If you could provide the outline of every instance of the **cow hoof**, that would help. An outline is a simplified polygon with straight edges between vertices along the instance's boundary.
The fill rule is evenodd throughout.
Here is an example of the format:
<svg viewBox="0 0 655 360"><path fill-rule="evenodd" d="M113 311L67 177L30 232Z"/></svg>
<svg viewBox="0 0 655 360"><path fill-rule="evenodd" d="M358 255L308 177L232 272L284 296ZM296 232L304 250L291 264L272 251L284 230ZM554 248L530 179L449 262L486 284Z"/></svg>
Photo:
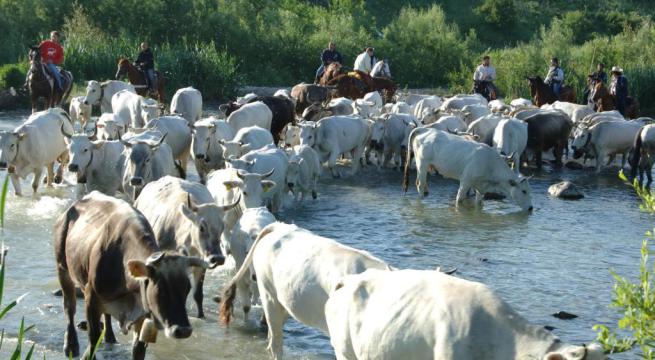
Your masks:
<svg viewBox="0 0 655 360"><path fill-rule="evenodd" d="M132 359L135 360L143 360L145 357L146 349L146 345L144 342L138 341L133 347L132 355Z"/></svg>
<svg viewBox="0 0 655 360"><path fill-rule="evenodd" d="M63 179L64 178L60 175L56 175L53 180L54 180L54 183L59 184L61 184Z"/></svg>
<svg viewBox="0 0 655 360"><path fill-rule="evenodd" d="M77 339L77 335L75 333L73 328L73 332L71 335L68 330L67 332L66 330L65 336L65 340L63 349L64 351L65 356L70 357L70 356L75 357L79 356L79 344Z"/></svg>
<svg viewBox="0 0 655 360"><path fill-rule="evenodd" d="M197 318L202 319L204 319L205 318L204 311L198 311Z"/></svg>
<svg viewBox="0 0 655 360"><path fill-rule="evenodd" d="M117 344L118 342L113 332L106 332L106 336L105 337L104 342L108 344Z"/></svg>
<svg viewBox="0 0 655 360"><path fill-rule="evenodd" d="M77 324L77 328L82 331L87 331L87 322L85 321L81 321Z"/></svg>
<svg viewBox="0 0 655 360"><path fill-rule="evenodd" d="M312 197L313 199L317 199L317 193L314 191L312 191Z"/></svg>
<svg viewBox="0 0 655 360"><path fill-rule="evenodd" d="M426 191L424 192L423 193L423 197L426 197L430 194L428 193L430 192Z"/></svg>
<svg viewBox="0 0 655 360"><path fill-rule="evenodd" d="M62 289L58 289L51 292L53 293L50 293L54 296L59 297L63 296L63 292Z"/></svg>
<svg viewBox="0 0 655 360"><path fill-rule="evenodd" d="M221 297L219 296L216 296L212 297L212 300L217 303L220 304L221 302Z"/></svg>

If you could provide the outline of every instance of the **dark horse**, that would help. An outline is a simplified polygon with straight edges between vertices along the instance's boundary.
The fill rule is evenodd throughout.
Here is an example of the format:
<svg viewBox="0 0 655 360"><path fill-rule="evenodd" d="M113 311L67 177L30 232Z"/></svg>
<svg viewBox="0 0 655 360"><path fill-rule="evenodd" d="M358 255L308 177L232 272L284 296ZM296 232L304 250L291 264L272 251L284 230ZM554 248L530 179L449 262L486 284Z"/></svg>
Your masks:
<svg viewBox="0 0 655 360"><path fill-rule="evenodd" d="M345 97L353 100L363 98L366 93L374 91L381 91L385 102L389 102L393 101L393 97L397 88L396 84L392 80L380 77L372 77L361 71L356 70L343 75L340 75L329 81L328 86L334 89L334 97Z"/></svg>
<svg viewBox="0 0 655 360"><path fill-rule="evenodd" d="M598 82L594 88L592 100L597 104L597 112L609 111L617 109L615 96L611 94L607 88L602 82ZM639 113L639 103L635 98L628 96L626 100L624 115L627 118L637 118Z"/></svg>
<svg viewBox="0 0 655 360"><path fill-rule="evenodd" d="M51 108L63 104L69 96L72 89L73 77L70 71L60 70L63 90L57 89L54 77L48 71L46 65L42 63L39 46L31 46L29 54L30 64L30 74L28 78L27 85L30 93L32 109L32 113L37 111L38 98L45 98L45 108Z"/></svg>
<svg viewBox="0 0 655 360"><path fill-rule="evenodd" d="M576 94L575 89L567 85L561 87L560 96L559 100L556 97L549 85L545 84L539 76L525 78L529 81L529 84L531 96L535 105L539 107L546 104L551 104L558 100L561 101L567 102L576 103Z"/></svg>
<svg viewBox="0 0 655 360"><path fill-rule="evenodd" d="M344 74L342 64L338 62L331 62L325 69L319 81L320 86L321 85L326 85L330 82L329 81L340 75Z"/></svg>
<svg viewBox="0 0 655 360"><path fill-rule="evenodd" d="M164 89L165 81L163 76L159 71L155 71L155 75L157 79L157 91L149 95L146 83L145 74L142 72L127 59L125 58L120 58L117 63L117 71L114 78L118 80L127 75L130 83L134 86L137 93L142 96L154 95L153 97L157 99L159 103L164 103Z"/></svg>

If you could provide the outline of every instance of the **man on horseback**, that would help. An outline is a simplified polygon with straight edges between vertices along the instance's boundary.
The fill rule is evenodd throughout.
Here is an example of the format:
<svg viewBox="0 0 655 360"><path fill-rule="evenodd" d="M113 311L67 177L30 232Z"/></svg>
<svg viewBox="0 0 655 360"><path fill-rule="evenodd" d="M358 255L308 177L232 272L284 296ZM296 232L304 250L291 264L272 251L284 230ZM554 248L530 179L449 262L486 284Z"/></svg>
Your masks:
<svg viewBox="0 0 655 360"><path fill-rule="evenodd" d="M145 73L146 83L147 87L149 91L156 91L157 88L154 67L154 58L153 54L148 45L146 41L140 44L141 52L139 52L138 56L134 63L135 66L139 68L141 72Z"/></svg>
<svg viewBox="0 0 655 360"><path fill-rule="evenodd" d="M315 83L318 84L320 79L328 65L334 62L343 63L342 55L337 51L334 42L330 41L327 48L322 51L321 58L321 64L316 72Z"/></svg>
<svg viewBox="0 0 655 360"><path fill-rule="evenodd" d="M490 58L487 54L483 58L483 63L477 67L475 72L473 76L474 84L474 93L478 93L484 96L488 100L493 100L490 98L496 98L496 88L493 82L496 78L496 71L494 67L490 65Z"/></svg>
<svg viewBox="0 0 655 360"><path fill-rule="evenodd" d="M551 62L548 73L544 81L544 83L550 86L556 98L559 99L563 80L564 80L564 71L560 68L558 58L554 57L551 60Z"/></svg>
<svg viewBox="0 0 655 360"><path fill-rule="evenodd" d="M62 91L63 89L61 75L57 66L63 62L64 58L64 51L59 41L60 36L57 31L52 31L50 34L50 39L42 41L39 45L41 60L47 67L51 76L55 79L55 91Z"/></svg>
<svg viewBox="0 0 655 360"><path fill-rule="evenodd" d="M588 86L584 93L584 98L589 104L593 103L592 97L593 97L592 91L595 87L597 83L601 82L604 84L608 84L608 78L606 73L604 70L604 63L598 63L597 67L597 71L589 75L588 76Z"/></svg>
<svg viewBox="0 0 655 360"><path fill-rule="evenodd" d="M613 66L611 71L612 75L612 79L610 89L611 94L615 97L617 110L625 117L626 103L628 96L628 83L627 79L623 74L623 70L617 66Z"/></svg>
<svg viewBox="0 0 655 360"><path fill-rule="evenodd" d="M354 66L354 70L358 70L367 73L365 74L370 74L371 70L377 61L374 54L374 48L368 46L362 53L358 55L355 61Z"/></svg>

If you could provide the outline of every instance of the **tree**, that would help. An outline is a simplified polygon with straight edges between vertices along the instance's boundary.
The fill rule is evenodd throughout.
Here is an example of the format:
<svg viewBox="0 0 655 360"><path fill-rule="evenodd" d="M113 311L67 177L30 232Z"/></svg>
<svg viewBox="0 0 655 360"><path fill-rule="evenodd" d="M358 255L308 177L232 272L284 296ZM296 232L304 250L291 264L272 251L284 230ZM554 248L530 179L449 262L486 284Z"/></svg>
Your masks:
<svg viewBox="0 0 655 360"><path fill-rule="evenodd" d="M492 25L498 28L502 28L513 27L517 22L517 13L514 0L485 0L481 5L474 9L474 12L480 17L482 21Z"/></svg>

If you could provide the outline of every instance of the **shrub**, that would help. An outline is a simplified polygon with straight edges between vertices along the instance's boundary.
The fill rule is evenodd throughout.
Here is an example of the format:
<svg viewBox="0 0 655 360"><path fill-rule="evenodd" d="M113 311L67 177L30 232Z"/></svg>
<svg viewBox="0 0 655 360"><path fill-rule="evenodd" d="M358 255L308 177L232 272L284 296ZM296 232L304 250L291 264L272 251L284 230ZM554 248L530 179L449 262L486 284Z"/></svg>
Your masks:
<svg viewBox="0 0 655 360"><path fill-rule="evenodd" d="M0 66L0 89L7 89L14 86L15 90L19 88L24 84L27 70L27 65L22 63L17 64L8 64Z"/></svg>

